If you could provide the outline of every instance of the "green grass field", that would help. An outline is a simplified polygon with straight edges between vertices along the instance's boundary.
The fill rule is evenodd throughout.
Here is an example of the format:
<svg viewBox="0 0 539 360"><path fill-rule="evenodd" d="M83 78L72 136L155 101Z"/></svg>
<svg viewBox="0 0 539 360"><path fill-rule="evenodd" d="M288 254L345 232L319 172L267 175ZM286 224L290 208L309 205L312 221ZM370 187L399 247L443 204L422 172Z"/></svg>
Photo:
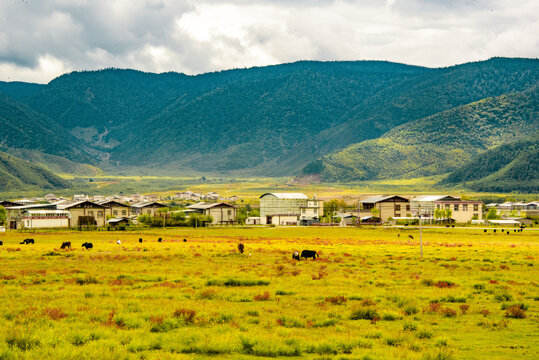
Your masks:
<svg viewBox="0 0 539 360"><path fill-rule="evenodd" d="M10 233L1 236L0 259L0 359L203 359L216 356L225 359L253 359L263 357L329 359L530 359L539 358L539 231L527 230L522 233L485 233L480 229L424 229L424 259L420 260L417 229L349 228L291 228L228 228L151 230L140 232L76 232ZM298 262L291 259L292 251L312 248L320 253L319 259ZM72 241L72 251L58 250L62 241ZM35 238L36 245L19 245L25 237ZM94 244L93 250L83 250L80 245L88 240ZM245 253L241 256L236 249L239 242L245 243Z"/></svg>

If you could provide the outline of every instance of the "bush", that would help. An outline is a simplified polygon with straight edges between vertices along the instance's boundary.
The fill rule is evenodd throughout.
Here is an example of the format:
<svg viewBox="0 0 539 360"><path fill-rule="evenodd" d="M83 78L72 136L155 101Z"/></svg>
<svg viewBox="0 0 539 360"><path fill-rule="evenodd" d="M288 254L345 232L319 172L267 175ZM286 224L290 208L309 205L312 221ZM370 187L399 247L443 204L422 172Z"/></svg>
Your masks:
<svg viewBox="0 0 539 360"><path fill-rule="evenodd" d="M183 308L181 308L174 311L173 315L175 318L179 318L183 320L184 323L189 324L193 324L196 313L196 312L197 311Z"/></svg>
<svg viewBox="0 0 539 360"><path fill-rule="evenodd" d="M441 312L443 316L448 317L455 317L457 316L457 312L454 310L450 308L443 308Z"/></svg>
<svg viewBox="0 0 539 360"><path fill-rule="evenodd" d="M346 303L347 302L347 298L344 296L340 295L338 296L330 297L326 297L324 302L328 302L335 305L341 305Z"/></svg>
<svg viewBox="0 0 539 360"><path fill-rule="evenodd" d="M519 305L513 305L508 308L505 312L505 317L511 318L520 319L526 318L525 310Z"/></svg>
<svg viewBox="0 0 539 360"><path fill-rule="evenodd" d="M433 335L432 332L431 332L427 330L421 330L415 335L420 339L428 339L432 338Z"/></svg>
<svg viewBox="0 0 539 360"><path fill-rule="evenodd" d="M417 330L417 325L414 323L405 323L403 326L403 330L406 331L413 331Z"/></svg>
<svg viewBox="0 0 539 360"><path fill-rule="evenodd" d="M270 295L269 292L266 291L266 292L254 296L254 300L257 301L266 301L270 299Z"/></svg>
<svg viewBox="0 0 539 360"><path fill-rule="evenodd" d="M233 279L229 279L224 281L222 280L211 280L207 281L206 285L209 286L219 286L234 287L239 286L267 286L271 283L270 282L266 280L243 280Z"/></svg>
<svg viewBox="0 0 539 360"><path fill-rule="evenodd" d="M371 308L358 308L354 310L353 311L350 317L351 320L362 320L360 319L367 320L372 320L375 318L379 317L379 316L376 310Z"/></svg>

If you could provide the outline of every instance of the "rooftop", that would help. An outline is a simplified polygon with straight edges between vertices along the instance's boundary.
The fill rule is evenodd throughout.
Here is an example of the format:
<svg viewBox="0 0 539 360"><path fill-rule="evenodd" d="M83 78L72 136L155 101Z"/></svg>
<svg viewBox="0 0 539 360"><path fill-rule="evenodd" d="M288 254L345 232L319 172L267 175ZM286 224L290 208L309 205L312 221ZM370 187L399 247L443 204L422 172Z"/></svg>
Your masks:
<svg viewBox="0 0 539 360"><path fill-rule="evenodd" d="M259 197L261 198L268 195L271 195L277 198L282 199L308 199L308 198L305 194L301 193L266 193Z"/></svg>

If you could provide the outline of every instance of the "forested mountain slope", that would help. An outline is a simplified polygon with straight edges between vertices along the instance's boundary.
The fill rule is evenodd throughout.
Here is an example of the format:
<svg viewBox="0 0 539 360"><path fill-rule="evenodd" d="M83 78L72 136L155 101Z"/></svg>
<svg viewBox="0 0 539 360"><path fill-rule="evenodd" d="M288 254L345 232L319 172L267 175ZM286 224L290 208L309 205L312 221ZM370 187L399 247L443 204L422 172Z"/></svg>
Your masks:
<svg viewBox="0 0 539 360"><path fill-rule="evenodd" d="M379 179L417 177L448 173L470 161L479 154L494 147L521 139L539 130L539 103L537 86L527 91L485 99L402 125L390 131L379 138L355 144L339 152L327 156L304 167L304 174L320 174L323 181L345 181Z"/></svg>
<svg viewBox="0 0 539 360"><path fill-rule="evenodd" d="M45 169L37 165L31 163L27 161L2 152L0 152L0 191L28 190L31 189L50 189L69 188L69 183Z"/></svg>
<svg viewBox="0 0 539 360"><path fill-rule="evenodd" d="M75 169L74 164L62 163L58 157L105 168L113 173L119 165L122 169L154 169L172 174L192 173L266 176L298 174L308 163L348 147L369 146L372 159L392 156L399 160L390 173L382 165L369 165L369 160L357 157L364 164L339 163L339 156L332 155L307 167L307 172L318 171L317 164L328 164L323 175L324 179L343 181L391 176L410 176L450 171L485 149L521 137L517 128L514 137L487 135L497 140L478 139L479 145L464 150L456 162L450 158L456 153L435 152L439 159L416 170L416 149L404 149L394 156L395 139L385 136L378 142L353 145L388 134L397 127L403 132L410 123L409 133L421 131L413 127L433 128L432 135L444 130L462 111L468 119L474 119L473 111L487 111L488 123L512 129L504 112L520 115L530 111L529 103L537 92L523 94L539 82L539 61L535 59L495 58L485 61L434 69L380 61L323 62L309 61L246 69L238 69L192 76L175 73L152 74L133 70L108 69L99 71L75 72L58 77L48 84L0 83L0 93L13 98L1 97L0 102L8 111L0 114L0 125L6 126L10 135L1 135L1 147L30 161L35 158L33 151L40 152L38 158L47 160L49 169ZM478 104L504 95L510 96L490 110L483 110ZM464 124L460 128L463 138L482 135ZM521 93L520 106L509 99L515 93ZM425 122L443 122L445 127L427 126ZM34 141L36 133L48 141ZM421 139L414 144L421 149ZM504 111L495 111L499 104ZM336 160L332 166L328 158ZM31 125L34 129L23 131Z"/></svg>

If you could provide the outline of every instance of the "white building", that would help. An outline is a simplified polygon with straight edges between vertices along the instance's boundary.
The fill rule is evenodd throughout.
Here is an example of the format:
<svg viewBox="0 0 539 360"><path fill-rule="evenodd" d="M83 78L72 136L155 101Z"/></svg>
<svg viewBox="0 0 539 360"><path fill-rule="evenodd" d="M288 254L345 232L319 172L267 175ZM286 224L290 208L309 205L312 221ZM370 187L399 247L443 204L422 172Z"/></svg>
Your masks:
<svg viewBox="0 0 539 360"><path fill-rule="evenodd" d="M304 194L300 193L265 193L260 198L260 214L261 224L290 225L297 225L302 221L316 221L323 216L323 201L317 199L316 196L310 199Z"/></svg>
<svg viewBox="0 0 539 360"><path fill-rule="evenodd" d="M21 218L23 227L28 229L51 228L58 228L69 227L70 212L65 210L24 210L22 213L22 218Z"/></svg>

